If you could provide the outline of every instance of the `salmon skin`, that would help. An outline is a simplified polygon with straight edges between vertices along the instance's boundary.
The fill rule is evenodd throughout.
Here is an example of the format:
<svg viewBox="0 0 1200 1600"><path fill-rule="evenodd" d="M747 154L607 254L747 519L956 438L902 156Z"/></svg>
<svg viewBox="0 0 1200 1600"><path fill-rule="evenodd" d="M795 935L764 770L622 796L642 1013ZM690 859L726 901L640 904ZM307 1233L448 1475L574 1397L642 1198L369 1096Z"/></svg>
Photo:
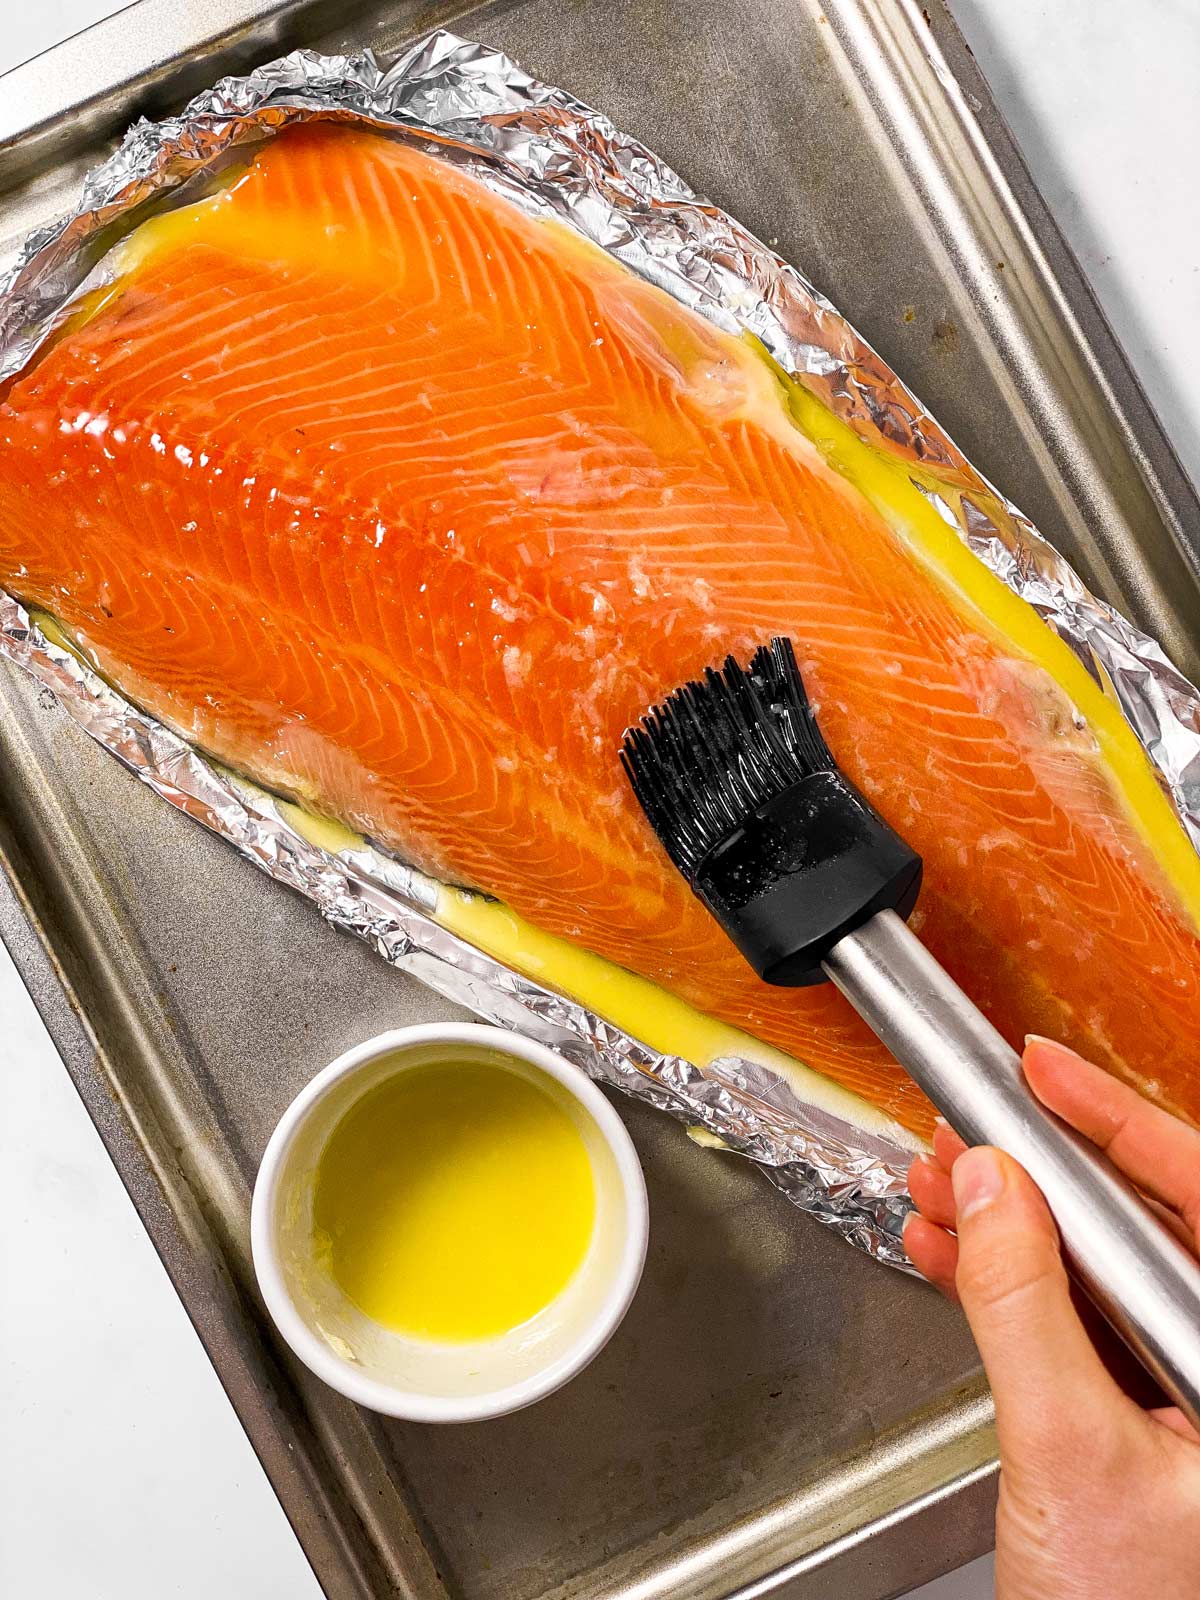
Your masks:
<svg viewBox="0 0 1200 1600"><path fill-rule="evenodd" d="M623 730L674 686L773 634L790 635L837 761L926 860L920 936L1011 1041L1031 1030L1062 1038L1180 1112L1200 1117L1198 941L1173 812L1131 805L1135 755L1114 766L1094 724L1051 665L1004 633L982 589L953 581L799 423L788 385L757 349L722 332L560 225L532 219L451 164L374 133L306 128L269 142L224 192L136 234L116 284L0 393L0 584L59 619L104 674L144 708L228 765L377 839L439 878L494 894L539 927L589 948L792 1054L920 1133L930 1129L930 1106L832 987L786 992L761 985L672 868L627 789L617 759Z"/></svg>

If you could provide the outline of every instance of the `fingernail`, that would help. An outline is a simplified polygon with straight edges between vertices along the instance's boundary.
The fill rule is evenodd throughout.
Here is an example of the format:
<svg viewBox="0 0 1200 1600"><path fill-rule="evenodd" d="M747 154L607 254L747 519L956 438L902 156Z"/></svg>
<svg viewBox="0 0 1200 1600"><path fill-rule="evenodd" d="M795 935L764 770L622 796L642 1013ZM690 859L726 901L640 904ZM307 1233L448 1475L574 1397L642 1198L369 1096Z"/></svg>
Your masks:
<svg viewBox="0 0 1200 1600"><path fill-rule="evenodd" d="M949 1129L950 1125L947 1120L939 1115L935 1117L935 1127Z"/></svg>
<svg viewBox="0 0 1200 1600"><path fill-rule="evenodd" d="M995 1151L986 1146L968 1150L955 1162L951 1175L958 1217L960 1221L969 1217L992 1203L1001 1193L1004 1187L1004 1175Z"/></svg>
<svg viewBox="0 0 1200 1600"><path fill-rule="evenodd" d="M1025 1034L1024 1044L1026 1050L1034 1046L1044 1047L1066 1056L1079 1059L1078 1053L1060 1041L1034 1033Z"/></svg>
<svg viewBox="0 0 1200 1600"><path fill-rule="evenodd" d="M907 1235L911 1225L920 1220L920 1213L915 1210L911 1210L904 1218L901 1227L901 1241L905 1249L908 1250L907 1241Z"/></svg>

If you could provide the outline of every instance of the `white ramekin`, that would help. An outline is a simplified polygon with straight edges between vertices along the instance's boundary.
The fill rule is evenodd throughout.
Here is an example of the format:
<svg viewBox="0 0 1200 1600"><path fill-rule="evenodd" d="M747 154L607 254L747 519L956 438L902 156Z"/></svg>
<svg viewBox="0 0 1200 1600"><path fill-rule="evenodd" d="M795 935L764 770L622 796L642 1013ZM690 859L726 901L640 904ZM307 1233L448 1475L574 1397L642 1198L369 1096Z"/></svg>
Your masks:
<svg viewBox="0 0 1200 1600"><path fill-rule="evenodd" d="M290 1105L274 1131L261 1163L253 1198L251 1228L253 1260L261 1292L276 1326L298 1357L325 1382L359 1404L388 1415L424 1422L464 1422L505 1414L536 1402L569 1380L600 1352L628 1310L642 1273L648 1238L648 1208L643 1174L629 1134L602 1093L578 1069L546 1047L501 1029L470 1024L431 1024L386 1032L349 1050L318 1074ZM313 1183L321 1152L334 1127L360 1097L397 1072L443 1060L482 1058L498 1061L549 1090L574 1120L589 1149L597 1191L596 1223L588 1253L569 1285L532 1321L500 1338L468 1344L443 1344L405 1338L370 1321L345 1297L320 1259L312 1220Z"/></svg>

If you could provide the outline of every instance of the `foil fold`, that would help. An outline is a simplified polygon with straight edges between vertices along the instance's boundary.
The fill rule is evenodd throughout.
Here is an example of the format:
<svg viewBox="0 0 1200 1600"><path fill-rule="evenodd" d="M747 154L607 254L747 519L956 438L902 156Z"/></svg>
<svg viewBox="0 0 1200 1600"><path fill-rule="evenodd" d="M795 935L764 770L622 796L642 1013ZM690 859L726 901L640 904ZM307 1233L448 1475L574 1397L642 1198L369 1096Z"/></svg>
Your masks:
<svg viewBox="0 0 1200 1600"><path fill-rule="evenodd" d="M701 196L652 153L567 92L540 83L502 54L439 29L386 68L370 53L330 57L300 51L198 95L177 118L135 125L112 157L88 176L75 211L30 236L0 283L0 381L26 366L85 291L112 276L110 248L150 214L196 197L223 163L290 124L313 119L349 121L389 131L459 165L530 214L558 218L722 329L755 334L775 360L869 443L913 463L913 482L985 565L1038 611L1120 706L1159 774L1193 840L1200 848L1200 697L1155 644L1096 597L1026 519L980 476L877 354L802 275ZM47 638L14 597L0 593L0 652L53 690L77 722L168 801L226 838L271 876L304 894L331 923L366 940L387 960L485 1018L548 1042L592 1075L682 1119L697 1137L747 1155L798 1206L883 1262L907 1268L899 1233L910 1204L904 1175L911 1153L904 1141L868 1132L800 1098L791 1082L762 1064L730 1057L700 1065L656 1052L576 1002L525 978L450 933L434 919L440 886L368 844L334 855L306 840L267 794L218 767L124 699L70 651Z"/></svg>

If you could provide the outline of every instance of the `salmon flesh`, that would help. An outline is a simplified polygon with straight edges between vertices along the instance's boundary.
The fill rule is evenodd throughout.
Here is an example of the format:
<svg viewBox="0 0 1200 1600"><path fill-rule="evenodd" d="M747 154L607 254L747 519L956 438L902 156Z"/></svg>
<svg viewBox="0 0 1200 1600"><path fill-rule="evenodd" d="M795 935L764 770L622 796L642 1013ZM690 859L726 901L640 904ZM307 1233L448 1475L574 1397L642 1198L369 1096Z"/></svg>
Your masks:
<svg viewBox="0 0 1200 1600"><path fill-rule="evenodd" d="M134 236L119 280L0 393L0 584L57 617L104 674L140 705L226 764L382 842L440 879L486 890L542 929L576 942L797 1057L920 1133L931 1123L926 1101L832 987L783 992L760 984L668 862L629 792L617 761L622 731L676 684L779 633L793 638L828 741L845 769L926 861L921 936L1012 1041L1033 1030L1063 1039L1192 1119L1200 1116L1200 997L1194 856L1132 737L1108 736L1058 667L1070 654L1014 596L1001 616L994 578L954 580L802 424L787 382L751 343L731 338L560 225L530 218L449 163L373 133L299 128L270 142L223 192Z"/></svg>

